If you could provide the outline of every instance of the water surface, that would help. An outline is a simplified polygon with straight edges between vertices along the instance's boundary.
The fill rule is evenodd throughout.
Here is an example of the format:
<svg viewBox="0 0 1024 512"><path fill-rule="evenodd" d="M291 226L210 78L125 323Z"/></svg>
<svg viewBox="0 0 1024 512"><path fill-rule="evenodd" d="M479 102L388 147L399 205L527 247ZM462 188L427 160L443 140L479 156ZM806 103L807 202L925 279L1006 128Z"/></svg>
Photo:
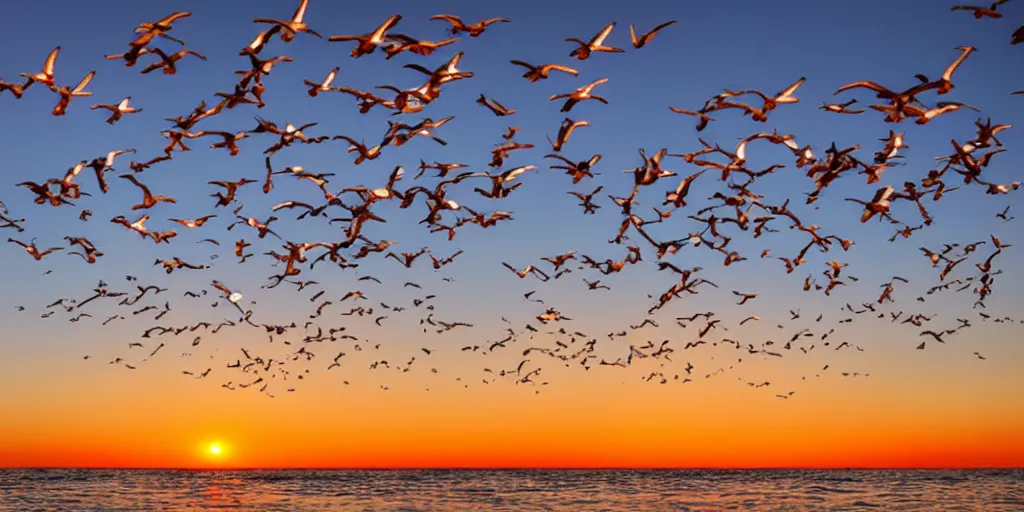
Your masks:
<svg viewBox="0 0 1024 512"><path fill-rule="evenodd" d="M1024 511L1024 470L735 470L405 470L383 471L262 470L232 471L144 470L0 470L0 511L114 511L183 510L320 511L615 511L663 510L668 511L854 511L861 510L980 511Z"/></svg>

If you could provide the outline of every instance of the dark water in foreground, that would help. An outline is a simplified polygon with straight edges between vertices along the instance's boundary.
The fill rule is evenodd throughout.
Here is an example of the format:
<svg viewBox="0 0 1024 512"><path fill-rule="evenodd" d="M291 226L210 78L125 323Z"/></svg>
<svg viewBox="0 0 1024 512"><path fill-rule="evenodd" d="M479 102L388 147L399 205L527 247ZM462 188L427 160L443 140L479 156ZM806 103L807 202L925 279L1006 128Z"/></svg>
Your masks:
<svg viewBox="0 0 1024 512"><path fill-rule="evenodd" d="M474 470L326 471L0 470L0 511L138 511L161 510L344 511L444 511L451 510L546 511L621 511L644 510L687 511L737 510L752 511L954 510L973 511L1024 511L1024 470L919 471L887 470L800 471L794 470L692 471L566 470L562 471Z"/></svg>

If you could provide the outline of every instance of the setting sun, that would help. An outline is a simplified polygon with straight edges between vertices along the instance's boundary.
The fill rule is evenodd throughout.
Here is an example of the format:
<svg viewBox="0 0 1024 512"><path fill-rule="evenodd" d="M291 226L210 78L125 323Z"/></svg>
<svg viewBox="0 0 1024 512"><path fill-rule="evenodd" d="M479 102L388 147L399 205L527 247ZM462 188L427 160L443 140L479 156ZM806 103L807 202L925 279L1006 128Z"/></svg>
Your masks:
<svg viewBox="0 0 1024 512"><path fill-rule="evenodd" d="M222 453L222 447L218 444L214 443L216 444L211 444L208 449L209 453L216 456L220 456Z"/></svg>

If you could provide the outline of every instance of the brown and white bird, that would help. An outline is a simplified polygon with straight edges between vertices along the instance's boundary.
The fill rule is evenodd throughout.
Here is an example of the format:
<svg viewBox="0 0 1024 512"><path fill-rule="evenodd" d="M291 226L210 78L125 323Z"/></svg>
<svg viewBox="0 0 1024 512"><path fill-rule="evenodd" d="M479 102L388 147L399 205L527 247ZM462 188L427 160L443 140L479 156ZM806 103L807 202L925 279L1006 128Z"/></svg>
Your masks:
<svg viewBox="0 0 1024 512"><path fill-rule="evenodd" d="M109 110L111 114L106 121L107 123L112 125L117 121L125 114L129 114L142 112L142 109L138 109L131 106L130 103L131 98L130 96L123 99L122 101L115 105L105 104L92 105L89 109L93 110L102 109Z"/></svg>
<svg viewBox="0 0 1024 512"><path fill-rule="evenodd" d="M322 36L308 27L304 20L305 14L308 6L309 0L300 0L300 3L289 20L281 20L269 18L255 18L253 23L267 23L272 24L280 28L279 38L286 43L292 41L298 32L305 32L318 38L322 38Z"/></svg>

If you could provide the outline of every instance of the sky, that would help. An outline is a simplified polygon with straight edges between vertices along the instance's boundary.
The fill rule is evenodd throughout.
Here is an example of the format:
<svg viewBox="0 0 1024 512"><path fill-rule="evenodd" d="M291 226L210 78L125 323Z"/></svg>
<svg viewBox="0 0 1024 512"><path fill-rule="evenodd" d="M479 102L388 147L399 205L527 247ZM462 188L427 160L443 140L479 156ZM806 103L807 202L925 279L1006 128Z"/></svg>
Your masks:
<svg viewBox="0 0 1024 512"><path fill-rule="evenodd" d="M201 130L251 130L258 116L282 124L320 123L304 133L379 141L390 119L412 124L425 117L455 119L437 131L446 147L422 137L357 166L341 141L287 147L272 157L274 169L297 166L334 175L328 188L382 187L395 165L407 169L398 190L437 180L413 180L420 160L467 163L470 170L486 170L491 148L511 124L536 148L513 155L506 166L537 165L507 199L485 200L463 182L448 196L480 212L509 211L515 219L486 229L466 225L451 242L419 224L427 208L381 203L373 210L388 220L365 230L371 240L397 240L396 253L428 247L439 257L465 251L451 264L435 272L425 257L407 269L390 259L366 257L355 270L320 266L297 277L319 282L300 292L292 284L263 290L279 242L231 224L230 208L214 208L212 180L263 179L263 150L275 139L258 134L242 141L238 157L207 147L214 139L190 140L193 149L136 176L158 193L178 198L150 209L150 229L173 229L168 219L219 215L205 226L157 246L107 221L117 215L135 218L140 191L109 173L111 192L103 196L86 173L77 207L39 206L18 182L59 177L77 162L133 147L114 164L118 174L161 153L167 121L231 88L248 61L237 54L261 28L252 17L288 18L295 6L285 1L177 1L172 8L191 11L171 32L209 60L183 59L176 75L139 74L149 55L134 69L102 56L126 51L135 25L170 14L170 6L120 0L99 4L23 2L10 6L0 25L8 40L0 70L7 82L38 71L48 52L58 45L57 83L73 84L93 69L92 97L73 99L66 116L50 116L56 96L36 84L19 100L0 93L0 136L5 150L0 199L27 230L0 229L0 235L60 247L64 236L87 236L104 254L95 265L60 252L35 262L16 244L0 245L0 411L0 466L151 467L987 467L1024 465L1024 411L1020 312L1024 297L1017 247L1005 249L985 314L1014 322L983 321L969 292L924 294L939 278L919 248L1000 238L1021 245L1019 221L1003 222L995 214L1024 212L1017 193L992 197L979 186L963 187L928 205L936 223L890 244L893 225L859 222L861 207L844 198L870 199L877 187L851 172L829 187L813 207L802 204L813 185L786 150L758 140L748 148L748 168L787 165L754 187L775 205L789 198L800 219L857 242L849 251L810 252L805 264L789 275L779 260L757 254L795 256L803 237L783 227L758 239L737 230L730 246L750 259L724 267L721 256L689 245L664 259L682 267L699 266L717 286L672 302L652 317L660 325L631 329L676 278L657 270L655 254L644 247L643 262L608 277L583 269L545 283L514 276L500 265L551 267L539 258L574 250L598 260L623 258L626 245L609 244L624 217L606 195L627 196L640 150L682 153L699 150L698 137L729 150L744 136L777 128L821 156L833 140L839 148L860 144L859 159L869 159L892 128L906 133L905 166L888 168L881 184L919 182L956 141L971 140L978 116L1009 124L1024 114L1019 48L1008 45L1022 6L1005 4L1006 18L977 20L940 2L805 2L780 10L761 2L594 2L430 2L345 3L312 0L305 21L323 36L365 33L396 12L404 17L393 31L433 41L445 39L447 24L427 18L445 12L473 20L501 16L511 19L427 56L349 56L353 45L300 34L291 43L273 40L261 56L293 56L264 79L266 108L243 105L200 123ZM843 84L866 78L900 90L915 83L915 73L937 78L964 44L978 48L954 75L955 90L939 100L963 102L980 110L947 113L924 126L886 124L878 112L843 116L819 111L823 102L873 99L864 92L832 93ZM301 341L301 328L270 343L265 331L248 327L140 339L146 327L239 319L226 303L214 308L213 278L243 293L255 323L305 323L317 304L306 300L319 290L331 301L360 288L378 314L341 317L348 306L331 305L317 322L360 338L308 345L313 360L291 360ZM334 92L309 98L301 80L317 81L340 65L336 84L367 90L379 85L420 86L424 77L403 64L440 65L458 51L473 78L452 83L420 114L358 113L353 97ZM695 109L724 89L781 90L802 77L798 103L779 106L764 125L726 111L698 135L694 120L667 107ZM577 185L543 158L565 114L548 98L599 78L609 79L595 90L610 103L584 102L567 115L592 124L575 132L562 153L577 161L601 153L596 176ZM72 323L63 309L43 320L44 307L61 297L83 300L102 278L114 292L152 284L169 290L139 303L174 308L160 323L107 299L82 308L94 316ZM671 360L637 357L628 368L560 362L528 347L554 348L559 327L597 339L595 356L611 361L628 356L630 346L671 340ZM278 176L269 196L256 183L238 192L244 214L264 218L279 200L320 201L310 184ZM724 185L714 171L694 182L689 206L649 230L660 239L686 238L700 226L688 218ZM279 373L266 389L226 389L254 378L225 366L243 357L240 349L287 361L288 381ZM273 228L291 241L341 241L341 227L283 210ZM1024 136L1016 127L998 134L1007 151L994 157L984 176L1000 184L1021 178L1013 161ZM677 180L699 168L670 157L663 166L681 175L642 189L636 212L648 220ZM860 278L826 297L801 285L833 259L849 263L843 274ZM613 20L618 23L606 43L627 49L577 62L565 37L588 39ZM737 350L719 340L782 344L804 327L816 334L780 358ZM575 66L581 73L529 84L510 59ZM904 277L881 319L841 311L845 303L873 302L893 275ZM709 310L724 321L703 346L683 350L702 324L679 327L673 319ZM141 111L109 126L91 104L117 102L128 95ZM474 324L439 334L420 325L426 311L411 302L431 293L434 319ZM644 32L669 19L680 20L639 51L629 45L629 24ZM917 351L921 329L955 329L961 317L973 326ZM213 268L166 274L150 262L174 256ZM589 192L602 184L598 214L585 216L568 190ZM519 112L500 119L473 102L482 93ZM890 322L888 313L936 315L921 328ZM241 266L230 252L240 236L254 243L254 257ZM991 241L957 269L956 277L979 275L972 265L992 253ZM510 327L520 336L503 350L460 350L506 337ZM542 325L533 319L550 305L572 320ZM531 383L516 384L515 369L526 358L526 370L541 369ZM916 226L916 208L900 201L892 213ZM612 289L589 291L581 278L600 279ZM732 290L760 294L740 307ZM197 300L182 294L203 289L212 293ZM88 223L77 220L82 207L94 212ZM381 301L407 311L381 313ZM221 247L196 242L215 236ZM826 348L819 336L834 328ZM327 369L339 351L341 367ZM99 325L114 313L126 318Z"/></svg>

